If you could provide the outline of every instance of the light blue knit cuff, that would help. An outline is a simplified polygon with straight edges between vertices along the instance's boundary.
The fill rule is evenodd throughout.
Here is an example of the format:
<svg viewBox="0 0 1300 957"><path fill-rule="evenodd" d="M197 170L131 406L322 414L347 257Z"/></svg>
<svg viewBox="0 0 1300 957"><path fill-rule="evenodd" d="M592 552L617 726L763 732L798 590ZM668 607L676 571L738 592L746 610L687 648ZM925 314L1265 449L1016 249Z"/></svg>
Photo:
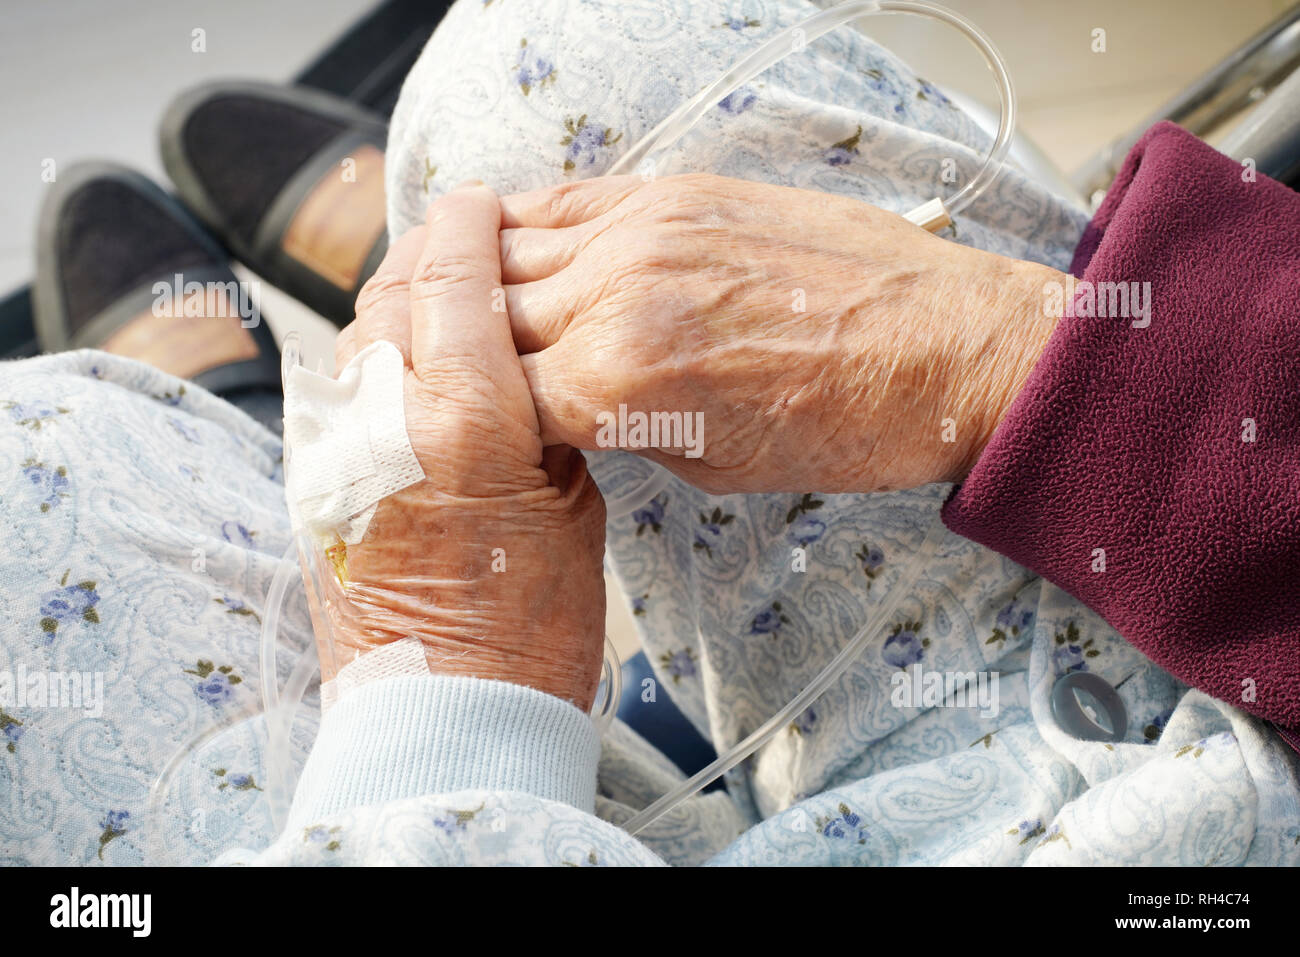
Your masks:
<svg viewBox="0 0 1300 957"><path fill-rule="evenodd" d="M316 742L303 770L287 823L290 831L347 809L411 797L473 789L520 792L568 804L590 813L594 807L596 768L600 750L599 736L589 716L557 697L516 684L476 678L428 675L395 677L370 682L346 693L323 717Z"/></svg>

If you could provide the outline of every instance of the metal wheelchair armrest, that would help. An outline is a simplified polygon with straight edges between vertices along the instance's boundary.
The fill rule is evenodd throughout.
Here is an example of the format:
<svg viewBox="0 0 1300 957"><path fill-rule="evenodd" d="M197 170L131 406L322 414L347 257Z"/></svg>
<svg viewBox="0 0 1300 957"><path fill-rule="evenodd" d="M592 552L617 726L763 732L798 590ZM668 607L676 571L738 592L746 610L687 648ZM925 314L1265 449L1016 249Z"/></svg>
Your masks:
<svg viewBox="0 0 1300 957"><path fill-rule="evenodd" d="M1231 131L1219 144L1219 150L1239 161L1252 160L1257 170L1293 188L1300 187L1300 68L1297 68Z"/></svg>
<svg viewBox="0 0 1300 957"><path fill-rule="evenodd" d="M1136 126L1094 155L1071 178L1076 188L1096 206L1112 182L1125 156L1145 131L1160 120L1172 120L1198 136L1204 136L1243 109L1266 98L1235 128L1219 149L1237 159L1253 158L1259 172L1284 181L1296 174L1300 159L1300 80L1295 79L1300 66L1300 4L1295 5Z"/></svg>

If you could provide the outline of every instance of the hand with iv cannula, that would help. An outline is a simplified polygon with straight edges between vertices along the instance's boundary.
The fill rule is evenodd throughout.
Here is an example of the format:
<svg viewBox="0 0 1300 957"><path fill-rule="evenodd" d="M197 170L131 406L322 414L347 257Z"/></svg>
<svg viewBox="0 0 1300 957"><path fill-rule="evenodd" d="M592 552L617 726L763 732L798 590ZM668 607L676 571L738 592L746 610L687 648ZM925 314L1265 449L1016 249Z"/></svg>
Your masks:
<svg viewBox="0 0 1300 957"><path fill-rule="evenodd" d="M337 368L378 338L394 342L407 362L407 429L428 480L383 501L361 545L348 549L347 601L334 601L330 621L340 643L361 650L409 633L424 640L430 671L514 680L589 706L599 672L604 600L600 570L604 514L598 493L573 447L600 449L600 424L618 409L700 413L705 424L700 458L669 448L634 449L709 491L873 491L962 478L1026 378L1056 324L1042 306L1044 284L1065 277L1049 268L958 246L873 207L829 195L707 176L684 176L650 182L615 176L496 199L484 186L459 189L431 205L427 223L399 239L358 300L358 319L339 334ZM505 570L492 572L492 548L504 548Z"/></svg>
<svg viewBox="0 0 1300 957"><path fill-rule="evenodd" d="M397 240L357 300L357 319L341 333L336 345L337 368L372 342L383 339L396 344L404 359L405 426L426 479L380 501L361 542L330 558L338 575L323 575L323 602L312 613L328 617L328 629L317 622L317 636L333 634L333 648L321 650L323 679L364 652L404 637L419 638L431 673L497 679L530 686L589 710L596 690L604 638L604 505L580 453L560 446L543 447L536 416L504 313L492 309L493 294L501 285L498 250L500 211L497 197L483 185L469 182L431 204L425 224Z"/></svg>

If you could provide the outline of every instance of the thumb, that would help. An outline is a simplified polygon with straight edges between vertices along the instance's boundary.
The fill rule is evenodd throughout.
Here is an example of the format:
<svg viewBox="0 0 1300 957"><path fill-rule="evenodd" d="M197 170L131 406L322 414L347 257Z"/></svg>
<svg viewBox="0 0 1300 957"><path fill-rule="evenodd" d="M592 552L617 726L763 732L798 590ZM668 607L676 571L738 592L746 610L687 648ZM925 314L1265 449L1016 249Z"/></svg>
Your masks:
<svg viewBox="0 0 1300 957"><path fill-rule="evenodd" d="M596 450L597 415L604 406L594 397L605 390L588 367L575 360L572 350L562 342L537 352L518 356L531 394L544 446L568 445L578 449Z"/></svg>

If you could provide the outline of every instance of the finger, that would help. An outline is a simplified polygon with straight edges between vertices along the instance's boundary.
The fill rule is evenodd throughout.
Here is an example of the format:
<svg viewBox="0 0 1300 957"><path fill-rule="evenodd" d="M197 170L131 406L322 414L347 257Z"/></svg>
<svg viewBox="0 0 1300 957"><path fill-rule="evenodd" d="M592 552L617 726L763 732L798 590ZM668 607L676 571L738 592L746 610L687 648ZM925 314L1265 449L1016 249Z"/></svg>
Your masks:
<svg viewBox="0 0 1300 957"><path fill-rule="evenodd" d="M531 394L539 425L542 443L549 450L555 446L598 451L609 447L601 444L602 417L608 429L608 417L618 404L610 397L618 394L617 386L599 382L591 373L589 357L574 362L571 349L562 344L534 354L520 356L520 362ZM744 468L719 468L700 458L689 457L681 449L631 448L625 450L658 464L700 489L717 494L747 491L774 491L754 482Z"/></svg>
<svg viewBox="0 0 1300 957"><path fill-rule="evenodd" d="M554 347L519 358L536 412L543 446L566 445L582 449L596 449L596 442L598 402L595 397L591 376L580 377L576 374L577 366L569 357L564 347Z"/></svg>
<svg viewBox="0 0 1300 957"><path fill-rule="evenodd" d="M439 198L428 208L426 240L412 277L411 292L412 367L423 382L435 382L448 364L483 375L515 401L528 399L501 291L499 248L500 206L495 192L481 184L465 184Z"/></svg>
<svg viewBox="0 0 1300 957"><path fill-rule="evenodd" d="M580 225L610 210L644 183L642 178L634 175L623 175L573 181L553 186L501 197L502 228L534 227L551 229Z"/></svg>
<svg viewBox="0 0 1300 957"><path fill-rule="evenodd" d="M519 356L539 352L557 343L568 326L577 308L576 293L568 279L560 274L542 280L504 287L505 299L514 346Z"/></svg>
<svg viewBox="0 0 1300 957"><path fill-rule="evenodd" d="M341 371L356 354L374 342L383 339L391 342L401 351L406 365L411 365L410 304L409 290L411 278L424 244L425 227L417 226L404 234L390 246L374 275L363 286L356 300L356 318L338 334L335 346L335 369Z"/></svg>
<svg viewBox="0 0 1300 957"><path fill-rule="evenodd" d="M500 233L500 256L503 282L509 284L525 283L543 279L554 274L572 263L576 257L601 230L595 220L578 226L557 229L525 228L502 229Z"/></svg>

